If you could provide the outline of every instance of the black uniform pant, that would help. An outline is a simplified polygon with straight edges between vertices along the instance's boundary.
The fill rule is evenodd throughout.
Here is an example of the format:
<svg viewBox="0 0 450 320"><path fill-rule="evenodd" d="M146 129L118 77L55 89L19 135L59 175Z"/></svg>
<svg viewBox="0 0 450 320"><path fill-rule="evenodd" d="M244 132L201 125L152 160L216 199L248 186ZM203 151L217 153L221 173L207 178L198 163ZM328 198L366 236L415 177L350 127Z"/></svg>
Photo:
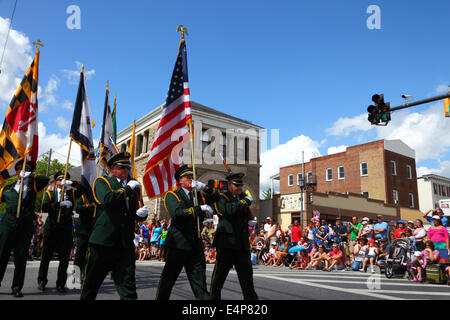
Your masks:
<svg viewBox="0 0 450 320"><path fill-rule="evenodd" d="M89 235L81 234L77 234L76 237L76 244L75 242L76 249L74 255L74 265L79 266L80 270L82 274L85 270L84 271L86 261L86 257L88 249L88 245Z"/></svg>
<svg viewBox="0 0 450 320"><path fill-rule="evenodd" d="M165 265L162 272L156 296L156 300L169 300L170 295L173 287L183 267L184 267L196 300L211 300L207 290L206 279L206 267L204 251L200 241L199 243L199 247L193 250L182 250L174 248L166 248L166 252Z"/></svg>
<svg viewBox="0 0 450 320"><path fill-rule="evenodd" d="M231 268L234 265L242 291L243 292L244 300L258 300L258 297L255 291L253 281L253 271L249 252L243 250L221 249L217 249L217 252L215 266L212 278L210 291L211 295L214 300L221 300L221 291Z"/></svg>
<svg viewBox="0 0 450 320"><path fill-rule="evenodd" d="M135 255L134 248L112 247L108 247L100 245L91 244L89 245L84 278L80 295L80 300L95 300L99 290L107 274L111 270L116 289L119 295L121 300L137 300L135 273Z"/></svg>
<svg viewBox="0 0 450 320"><path fill-rule="evenodd" d="M24 282L28 252L33 232L33 222L23 223L16 227L9 227L4 225L0 225L0 284L3 279L11 253L14 252L14 263L15 267L13 280L11 288L13 292L21 291Z"/></svg>
<svg viewBox="0 0 450 320"><path fill-rule="evenodd" d="M67 272L71 250L73 245L73 233L71 228L61 228L59 229L45 229L43 236L43 246L42 248L40 266L38 276L38 283L45 285L48 283L48 279L47 279L49 264L55 251L58 253L59 267L58 265L57 279L56 284L57 288L65 286L67 279Z"/></svg>

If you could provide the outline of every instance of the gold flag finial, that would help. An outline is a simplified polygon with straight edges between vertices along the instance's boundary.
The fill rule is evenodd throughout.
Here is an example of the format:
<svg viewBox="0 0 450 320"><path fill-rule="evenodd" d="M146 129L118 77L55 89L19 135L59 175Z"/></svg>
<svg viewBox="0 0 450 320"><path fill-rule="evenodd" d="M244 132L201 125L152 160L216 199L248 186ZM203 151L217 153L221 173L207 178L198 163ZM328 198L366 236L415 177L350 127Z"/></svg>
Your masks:
<svg viewBox="0 0 450 320"><path fill-rule="evenodd" d="M189 35L187 29L187 28L182 25L179 25L177 28L177 32L181 32L182 39L184 39L184 35L187 34L185 35Z"/></svg>
<svg viewBox="0 0 450 320"><path fill-rule="evenodd" d="M107 80L106 90L109 92L109 80Z"/></svg>
<svg viewBox="0 0 450 320"><path fill-rule="evenodd" d="M85 73L84 72L84 62L82 63L81 72Z"/></svg>
<svg viewBox="0 0 450 320"><path fill-rule="evenodd" d="M40 40L36 40L38 41L33 42L33 46L34 44L37 48L38 51L39 49L39 47L44 47L44 45Z"/></svg>

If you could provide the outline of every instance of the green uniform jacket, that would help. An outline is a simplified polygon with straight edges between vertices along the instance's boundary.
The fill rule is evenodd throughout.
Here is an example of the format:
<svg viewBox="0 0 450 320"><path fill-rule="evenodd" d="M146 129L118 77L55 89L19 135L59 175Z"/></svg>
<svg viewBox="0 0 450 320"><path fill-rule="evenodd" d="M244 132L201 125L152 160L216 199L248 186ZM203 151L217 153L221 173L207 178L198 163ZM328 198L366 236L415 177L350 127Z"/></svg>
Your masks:
<svg viewBox="0 0 450 320"><path fill-rule="evenodd" d="M44 228L45 230L64 229L68 230L73 228L73 223L72 219L73 215L73 207L68 208L63 206L61 209L60 220L58 224L58 216L59 212L60 204L63 200L58 201L57 196L57 190L51 191L47 190L43 202L42 207L43 211L49 213L45 223ZM70 190L65 189L65 193L66 195L64 200L71 201L73 205L76 205L75 199L76 199L80 196L80 192L73 188L69 189Z"/></svg>
<svg viewBox="0 0 450 320"><path fill-rule="evenodd" d="M28 190L26 196L21 203L21 211L18 220L17 217L17 212L19 193L14 188L16 183L5 186L0 190L0 202L6 202L6 210L1 223L6 226L13 227L24 221L32 221L36 219L35 208L36 194L48 184L50 178L46 176L39 176L32 173L28 178L27 186Z"/></svg>
<svg viewBox="0 0 450 320"><path fill-rule="evenodd" d="M251 204L249 200L245 199L237 200L230 191L225 192L227 193L220 193L221 197L219 201L216 202L214 208L219 216L219 221L214 238L213 245L218 248L224 248L229 249L249 251L249 235L248 224L247 207Z"/></svg>
<svg viewBox="0 0 450 320"><path fill-rule="evenodd" d="M95 180L93 188L94 196L97 203L97 218L91 235L89 239L89 243L111 247L121 247L134 250L134 233L136 221L144 221L147 217L141 218L136 215L137 208L136 207L135 194L129 186L123 187L116 177L100 177ZM126 198L128 198L128 208L127 202Z"/></svg>
<svg viewBox="0 0 450 320"><path fill-rule="evenodd" d="M197 196L199 205L196 207L186 194L184 190L179 186L176 190L167 192L164 199L164 204L171 217L171 223L166 238L165 245L170 248L174 248L182 250L191 250L198 247L195 245L202 240L198 238L197 220L197 216L199 217L200 231L203 226L203 221L205 217L205 213L201 210L200 205L207 204L211 204L219 198L217 193L207 194L197 190Z"/></svg>
<svg viewBox="0 0 450 320"><path fill-rule="evenodd" d="M94 216L95 206L93 203L89 203L85 195L83 195L77 199L76 204L74 208L75 212L79 214L79 217L75 227L75 231L77 235L81 235L88 236L91 234L94 224Z"/></svg>

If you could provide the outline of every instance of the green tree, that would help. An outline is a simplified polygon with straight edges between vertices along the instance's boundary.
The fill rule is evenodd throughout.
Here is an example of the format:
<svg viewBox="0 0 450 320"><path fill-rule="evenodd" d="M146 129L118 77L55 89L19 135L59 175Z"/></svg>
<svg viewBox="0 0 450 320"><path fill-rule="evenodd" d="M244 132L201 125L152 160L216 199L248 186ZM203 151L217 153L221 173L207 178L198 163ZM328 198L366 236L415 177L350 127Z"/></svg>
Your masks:
<svg viewBox="0 0 450 320"><path fill-rule="evenodd" d="M263 197L264 200L268 200L272 199L272 194L270 186L267 190L262 193Z"/></svg>

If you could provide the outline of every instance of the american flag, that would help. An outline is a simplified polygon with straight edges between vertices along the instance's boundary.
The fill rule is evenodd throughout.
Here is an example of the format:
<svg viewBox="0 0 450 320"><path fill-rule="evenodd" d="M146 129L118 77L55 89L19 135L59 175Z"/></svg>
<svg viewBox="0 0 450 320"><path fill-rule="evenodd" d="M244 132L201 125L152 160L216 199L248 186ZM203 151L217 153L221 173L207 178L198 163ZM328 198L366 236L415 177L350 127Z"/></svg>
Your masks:
<svg viewBox="0 0 450 320"><path fill-rule="evenodd" d="M176 187L177 183L174 177L175 172L182 164L182 157L183 145L189 141L189 131L187 126L191 121L191 109L189 97L188 75L187 68L187 58L185 41L183 38L180 43L178 54L171 80L168 93L160 121L151 150L143 179L143 183L149 198L154 198Z"/></svg>

